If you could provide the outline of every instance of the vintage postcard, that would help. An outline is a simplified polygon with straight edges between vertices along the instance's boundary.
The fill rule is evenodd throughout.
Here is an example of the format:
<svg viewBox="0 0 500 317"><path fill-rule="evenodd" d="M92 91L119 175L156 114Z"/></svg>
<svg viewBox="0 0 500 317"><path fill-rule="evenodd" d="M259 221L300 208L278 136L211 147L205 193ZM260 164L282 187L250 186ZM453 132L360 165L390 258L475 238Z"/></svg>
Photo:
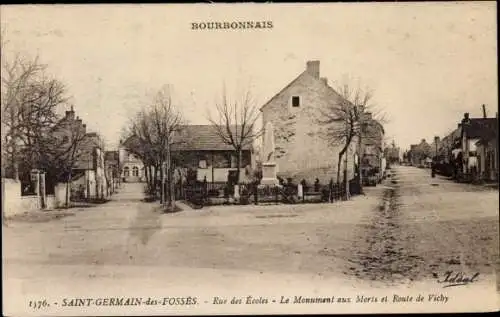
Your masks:
<svg viewBox="0 0 500 317"><path fill-rule="evenodd" d="M499 310L498 96L496 2L411 3L120 5L10 5L1 7L1 114L3 315L15 316L287 314L413 313L420 312L479 312Z"/></svg>

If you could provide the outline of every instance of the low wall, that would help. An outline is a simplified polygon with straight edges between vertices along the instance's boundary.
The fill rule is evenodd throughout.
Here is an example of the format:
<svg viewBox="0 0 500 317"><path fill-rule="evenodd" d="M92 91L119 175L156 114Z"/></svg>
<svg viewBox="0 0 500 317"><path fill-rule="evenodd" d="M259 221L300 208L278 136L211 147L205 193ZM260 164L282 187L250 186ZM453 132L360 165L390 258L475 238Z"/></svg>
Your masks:
<svg viewBox="0 0 500 317"><path fill-rule="evenodd" d="M56 209L65 205L66 197L66 184L62 183L60 183L55 186L55 201L54 203Z"/></svg>
<svg viewBox="0 0 500 317"><path fill-rule="evenodd" d="M40 199L39 197L34 195L29 195L31 196L22 196L20 200L20 204L21 212L26 212L30 211L39 210L40 208Z"/></svg>
<svg viewBox="0 0 500 317"><path fill-rule="evenodd" d="M55 195L46 195L46 205L45 209L41 209L41 197L33 195L31 196L24 196L20 197L20 205L19 203L21 213L38 210L51 210L60 207L61 203L57 199ZM64 202L62 200L62 205Z"/></svg>
<svg viewBox="0 0 500 317"><path fill-rule="evenodd" d="M11 216L37 210L41 210L41 198L35 195L25 196L21 196L21 184L12 179L8 179L2 178L2 208L4 216ZM46 206L45 210L52 210L64 206L66 192L66 188L65 184L58 184L55 188L55 195L46 195Z"/></svg>
<svg viewBox="0 0 500 317"><path fill-rule="evenodd" d="M2 209L4 216L11 216L17 214L21 212L21 186L20 182L10 179L2 178Z"/></svg>

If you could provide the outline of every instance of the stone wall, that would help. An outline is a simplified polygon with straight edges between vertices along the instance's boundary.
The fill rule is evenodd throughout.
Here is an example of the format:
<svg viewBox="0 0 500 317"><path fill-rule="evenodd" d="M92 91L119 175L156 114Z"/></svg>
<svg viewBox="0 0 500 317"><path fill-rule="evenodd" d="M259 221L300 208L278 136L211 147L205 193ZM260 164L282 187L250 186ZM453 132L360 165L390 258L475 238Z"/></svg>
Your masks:
<svg viewBox="0 0 500 317"><path fill-rule="evenodd" d="M41 210L41 197L35 195L21 196L20 183L10 179L2 178L2 208L4 215L8 217L14 215L32 211ZM43 210L51 210L62 207L64 206L65 198L65 184L58 184L55 188L55 195L46 195L46 208Z"/></svg>
<svg viewBox="0 0 500 317"><path fill-rule="evenodd" d="M12 179L2 178L2 210L4 216L11 216L21 212L21 183Z"/></svg>

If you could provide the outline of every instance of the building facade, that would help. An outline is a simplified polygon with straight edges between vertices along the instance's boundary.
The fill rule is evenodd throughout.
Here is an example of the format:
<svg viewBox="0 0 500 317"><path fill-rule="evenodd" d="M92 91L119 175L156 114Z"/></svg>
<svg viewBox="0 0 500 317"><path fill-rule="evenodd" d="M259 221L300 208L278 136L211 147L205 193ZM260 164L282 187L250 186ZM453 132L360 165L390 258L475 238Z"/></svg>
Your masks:
<svg viewBox="0 0 500 317"><path fill-rule="evenodd" d="M176 140L172 146L172 164L176 171L175 178L185 179L189 178L196 181L219 182L227 182L230 174L233 175L238 172L238 155L232 145L226 144L217 133L216 129L211 125L185 125L180 127L176 135ZM146 181L146 173L143 162L129 150L137 144L132 136L124 142L120 148L120 160L122 168L122 177L125 182L136 181ZM240 168L239 181L244 182L249 181L251 177L250 172L253 168L252 163L252 143L250 140L243 145L240 156ZM154 176L155 172L153 167L149 167L148 173ZM232 127L232 129L237 129L240 127Z"/></svg>
<svg viewBox="0 0 500 317"><path fill-rule="evenodd" d="M470 118L469 113L465 113L460 125L461 129L460 140L460 148L462 155L462 173L465 179L475 181L482 180L486 181L498 179L498 118Z"/></svg>
<svg viewBox="0 0 500 317"><path fill-rule="evenodd" d="M144 164L140 158L135 154L129 151L126 144L120 142L119 151L119 167L121 175L121 182L145 182L146 178Z"/></svg>
<svg viewBox="0 0 500 317"><path fill-rule="evenodd" d="M98 198L102 199L106 197L107 189L107 182L105 173L104 156L104 142L97 132L87 132L86 126L78 116L75 117L75 112L72 107L58 123L53 130L53 135L62 140L63 144L74 142L75 148L71 177L71 199Z"/></svg>
<svg viewBox="0 0 500 317"><path fill-rule="evenodd" d="M320 77L320 61L307 61L305 70L260 108L263 116L263 127L270 121L274 127L275 143L275 153L278 177L291 178L298 182L303 179L312 184L316 178L324 184L332 179L337 182L338 155L343 145L332 142L326 136L325 127L318 123L323 119L322 115L331 105L342 101L342 97L329 85L327 79ZM347 176L349 180L354 177L355 161L358 149L357 140L353 140L347 152ZM345 170L346 163L344 158L340 169Z"/></svg>
<svg viewBox="0 0 500 317"><path fill-rule="evenodd" d="M361 165L362 177L366 177L373 173L380 181L384 175L386 167L386 162L384 152L384 141L385 131L381 123L373 118L372 114L369 111L363 114L362 122L363 126L361 136L360 152L361 154Z"/></svg>
<svg viewBox="0 0 500 317"><path fill-rule="evenodd" d="M214 126L210 125L185 125L180 130L179 136L180 141L173 146L173 156L174 166L178 168L191 171L192 175L196 175L196 180L200 181L215 182L227 182L230 174L234 177L238 170L238 155L233 146L224 142L218 134ZM240 155L240 159L239 182L249 182L252 176L248 173L256 167L252 165L252 140L248 140L243 145ZM241 130L240 126L231 127L233 134Z"/></svg>

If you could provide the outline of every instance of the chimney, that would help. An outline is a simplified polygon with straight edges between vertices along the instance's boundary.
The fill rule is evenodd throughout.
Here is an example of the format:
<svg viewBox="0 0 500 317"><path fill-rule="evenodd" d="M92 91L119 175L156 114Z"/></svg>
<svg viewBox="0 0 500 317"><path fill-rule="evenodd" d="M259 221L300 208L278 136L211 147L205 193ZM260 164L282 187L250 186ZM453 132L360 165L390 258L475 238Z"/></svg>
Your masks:
<svg viewBox="0 0 500 317"><path fill-rule="evenodd" d="M328 85L328 79L326 77L322 77L320 78L322 82L326 85Z"/></svg>
<svg viewBox="0 0 500 317"><path fill-rule="evenodd" d="M65 114L66 114L66 118L69 119L73 120L74 118L75 113L73 107L74 106L71 106L71 110L70 111L66 111Z"/></svg>
<svg viewBox="0 0 500 317"><path fill-rule="evenodd" d="M319 79L320 73L320 61L316 61L318 60L314 61L308 61L306 65L306 71L312 76Z"/></svg>
<svg viewBox="0 0 500 317"><path fill-rule="evenodd" d="M483 116L483 118L487 118L486 107L484 103L482 106Z"/></svg>

